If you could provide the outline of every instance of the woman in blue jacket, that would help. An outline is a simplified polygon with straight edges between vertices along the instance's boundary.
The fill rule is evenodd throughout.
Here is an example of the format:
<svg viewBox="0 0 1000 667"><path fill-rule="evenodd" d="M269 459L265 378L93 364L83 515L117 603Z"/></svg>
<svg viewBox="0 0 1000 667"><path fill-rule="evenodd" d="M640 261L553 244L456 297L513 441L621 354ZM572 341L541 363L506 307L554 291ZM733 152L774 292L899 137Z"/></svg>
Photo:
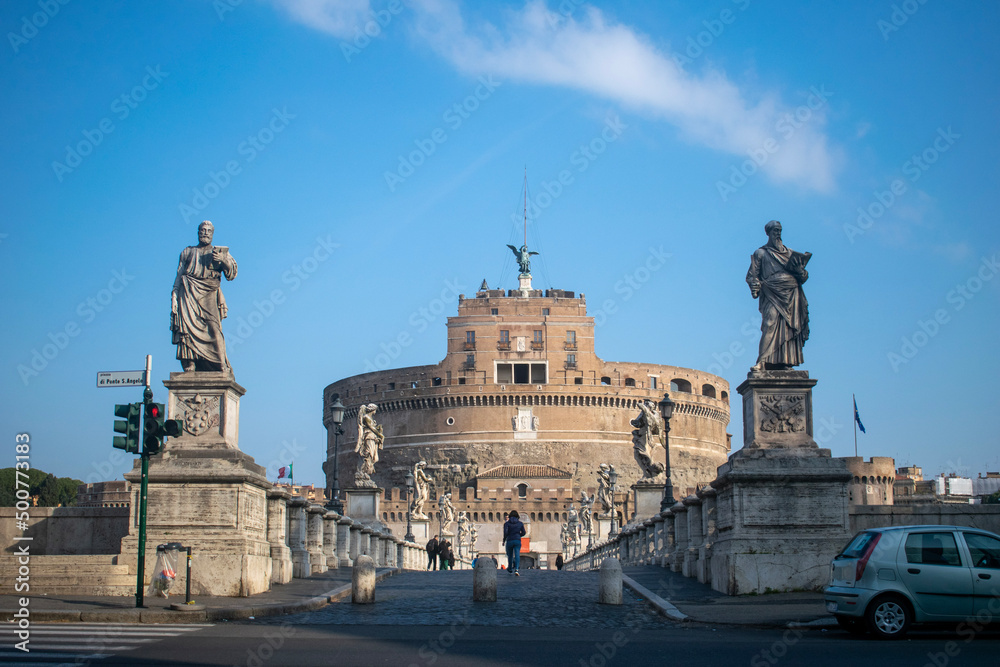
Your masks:
<svg viewBox="0 0 1000 667"><path fill-rule="evenodd" d="M521 537L526 534L526 529L519 519L519 515L516 510L512 510L509 515L508 519L503 526L503 539L502 544L506 545L506 552L508 560L508 564L507 568L509 573L519 576L519 568L521 541Z"/></svg>

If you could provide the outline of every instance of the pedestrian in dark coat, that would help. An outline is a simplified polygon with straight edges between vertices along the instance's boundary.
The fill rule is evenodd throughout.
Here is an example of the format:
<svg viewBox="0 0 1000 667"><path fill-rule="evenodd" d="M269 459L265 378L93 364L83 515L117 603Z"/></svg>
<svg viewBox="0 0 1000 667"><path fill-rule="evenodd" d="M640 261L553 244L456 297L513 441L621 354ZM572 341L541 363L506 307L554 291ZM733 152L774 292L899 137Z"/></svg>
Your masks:
<svg viewBox="0 0 1000 667"><path fill-rule="evenodd" d="M436 535L426 543L426 549L428 556L428 564L426 569L429 570L433 569L437 571L437 559L439 543Z"/></svg>
<svg viewBox="0 0 1000 667"><path fill-rule="evenodd" d="M555 563L557 570L561 570L562 569L564 564L564 560L562 554L558 554Z"/></svg>
<svg viewBox="0 0 1000 667"><path fill-rule="evenodd" d="M526 534L526 529L519 519L519 515L516 510L512 510L509 515L508 519L503 526L503 537L502 544L506 545L506 550L508 561L507 569L509 573L519 576L519 572L521 541L521 537Z"/></svg>

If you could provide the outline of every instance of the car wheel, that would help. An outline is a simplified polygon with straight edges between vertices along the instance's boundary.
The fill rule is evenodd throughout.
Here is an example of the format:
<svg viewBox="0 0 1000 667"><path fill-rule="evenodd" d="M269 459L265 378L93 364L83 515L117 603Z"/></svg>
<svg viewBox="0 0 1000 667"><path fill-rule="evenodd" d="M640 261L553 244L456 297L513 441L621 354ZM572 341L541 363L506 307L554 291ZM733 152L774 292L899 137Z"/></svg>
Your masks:
<svg viewBox="0 0 1000 667"><path fill-rule="evenodd" d="M837 615L836 618L838 625L852 635L864 635L867 630L863 619Z"/></svg>
<svg viewBox="0 0 1000 667"><path fill-rule="evenodd" d="M888 595L879 598L870 604L866 611L865 618L868 629L874 636L880 639L894 639L902 637L907 631L912 621L913 614L907 601L899 595Z"/></svg>

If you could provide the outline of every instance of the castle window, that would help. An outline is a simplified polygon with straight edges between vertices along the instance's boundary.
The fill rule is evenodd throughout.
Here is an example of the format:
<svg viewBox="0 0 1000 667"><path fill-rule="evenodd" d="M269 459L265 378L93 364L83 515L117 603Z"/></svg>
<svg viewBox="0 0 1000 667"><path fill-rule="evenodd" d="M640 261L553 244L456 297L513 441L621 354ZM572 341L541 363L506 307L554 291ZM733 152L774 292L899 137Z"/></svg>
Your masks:
<svg viewBox="0 0 1000 667"><path fill-rule="evenodd" d="M475 368L475 354L467 354L465 364L466 368Z"/></svg>
<svg viewBox="0 0 1000 667"><path fill-rule="evenodd" d="M390 382L389 385L389 390L395 390L395 382Z"/></svg>
<svg viewBox="0 0 1000 667"><path fill-rule="evenodd" d="M574 384L578 385L582 385L583 383L583 378L581 377L575 377L574 380Z"/></svg>
<svg viewBox="0 0 1000 667"><path fill-rule="evenodd" d="M495 382L502 385L511 384L547 384L547 366L543 363L496 363L495 370Z"/></svg>
<svg viewBox="0 0 1000 667"><path fill-rule="evenodd" d="M716 398L716 391L715 387L709 384L704 384L702 387L702 395L713 398Z"/></svg>
<svg viewBox="0 0 1000 667"><path fill-rule="evenodd" d="M505 343L509 345L510 340L509 335L509 330L500 330L499 338L500 342Z"/></svg>
<svg viewBox="0 0 1000 667"><path fill-rule="evenodd" d="M518 485L517 484L518 497L522 499L526 498L527 494L527 484L523 483Z"/></svg>
<svg viewBox="0 0 1000 667"><path fill-rule="evenodd" d="M728 392L724 391L722 391L721 394L721 400L725 401L728 400Z"/></svg>
<svg viewBox="0 0 1000 667"><path fill-rule="evenodd" d="M491 315L495 316L498 315L498 309L496 308L492 308L491 311Z"/></svg>
<svg viewBox="0 0 1000 667"><path fill-rule="evenodd" d="M433 377L432 382L433 386L441 386L443 380L439 377Z"/></svg>
<svg viewBox="0 0 1000 667"><path fill-rule="evenodd" d="M601 385L605 386L609 386L611 384L611 380L610 377L606 376L602 376L601 379Z"/></svg>
<svg viewBox="0 0 1000 667"><path fill-rule="evenodd" d="M571 330L566 332L566 342L572 344L576 344L576 332Z"/></svg>
<svg viewBox="0 0 1000 667"><path fill-rule="evenodd" d="M466 378L462 377L458 378L458 383L459 385L463 385L466 384Z"/></svg>
<svg viewBox="0 0 1000 667"><path fill-rule="evenodd" d="M628 387L636 387L634 378L626 378L625 381L625 386Z"/></svg>
<svg viewBox="0 0 1000 667"><path fill-rule="evenodd" d="M418 381L412 381L410 384L413 389L417 388L418 386Z"/></svg>
<svg viewBox="0 0 1000 667"><path fill-rule="evenodd" d="M543 308L542 311L542 315L546 317L549 316L550 312L550 309L548 308Z"/></svg>
<svg viewBox="0 0 1000 667"><path fill-rule="evenodd" d="M658 383L658 378L654 376L650 376L649 381L650 379L650 388L653 389L657 389Z"/></svg>
<svg viewBox="0 0 1000 667"><path fill-rule="evenodd" d="M691 383L685 379L676 378L671 380L670 387L672 391L691 393Z"/></svg>
<svg viewBox="0 0 1000 667"><path fill-rule="evenodd" d="M466 331L466 336L464 346L464 350L475 350L475 331Z"/></svg>
<svg viewBox="0 0 1000 667"><path fill-rule="evenodd" d="M573 353L571 353L566 355L566 366L572 368L576 368L576 355Z"/></svg>
<svg viewBox="0 0 1000 667"><path fill-rule="evenodd" d="M533 333L533 342L537 343L541 343L543 341L542 334L542 330L534 330Z"/></svg>

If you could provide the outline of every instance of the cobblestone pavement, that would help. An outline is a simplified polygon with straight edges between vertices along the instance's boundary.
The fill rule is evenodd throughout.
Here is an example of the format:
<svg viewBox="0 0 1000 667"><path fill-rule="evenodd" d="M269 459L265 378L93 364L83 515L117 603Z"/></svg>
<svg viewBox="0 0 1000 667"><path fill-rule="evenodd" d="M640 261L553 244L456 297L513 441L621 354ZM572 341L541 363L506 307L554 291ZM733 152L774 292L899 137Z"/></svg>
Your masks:
<svg viewBox="0 0 1000 667"><path fill-rule="evenodd" d="M660 616L644 601L627 588L623 589L623 605L615 606L598 604L598 573L539 570L525 570L518 578L499 570L497 603L472 602L472 570L439 572L408 572L377 584L375 605L354 605L348 598L315 611L252 621L257 624L304 624L450 626L457 623L462 626L599 628L633 629L672 628L677 626Z"/></svg>

